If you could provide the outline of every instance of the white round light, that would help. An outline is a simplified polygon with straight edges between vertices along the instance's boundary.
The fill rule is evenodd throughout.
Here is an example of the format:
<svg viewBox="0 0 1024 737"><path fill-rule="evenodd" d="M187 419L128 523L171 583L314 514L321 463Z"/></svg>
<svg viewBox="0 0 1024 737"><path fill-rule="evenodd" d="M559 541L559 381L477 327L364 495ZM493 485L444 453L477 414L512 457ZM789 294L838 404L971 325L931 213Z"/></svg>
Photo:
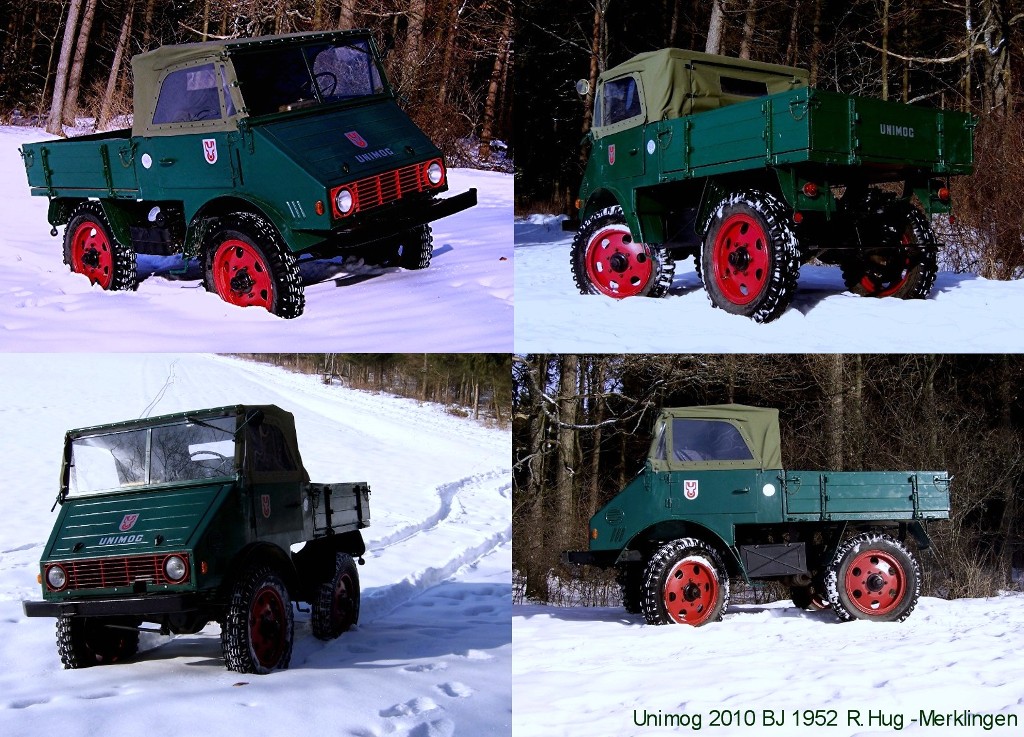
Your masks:
<svg viewBox="0 0 1024 737"><path fill-rule="evenodd" d="M335 203L339 212L343 214L346 214L350 212L353 206L353 198L351 192L346 189L340 189L336 195Z"/></svg>
<svg viewBox="0 0 1024 737"><path fill-rule="evenodd" d="M427 173L427 177L430 183L436 186L442 181L443 175L443 169L439 163L435 161L428 166Z"/></svg>
<svg viewBox="0 0 1024 737"><path fill-rule="evenodd" d="M54 565L49 568L46 573L46 579L51 588L58 590L65 586L67 579L66 573L61 566Z"/></svg>
<svg viewBox="0 0 1024 737"><path fill-rule="evenodd" d="M187 573L187 564L180 556L172 555L167 558L164 563L164 571L168 579L174 582L182 581Z"/></svg>

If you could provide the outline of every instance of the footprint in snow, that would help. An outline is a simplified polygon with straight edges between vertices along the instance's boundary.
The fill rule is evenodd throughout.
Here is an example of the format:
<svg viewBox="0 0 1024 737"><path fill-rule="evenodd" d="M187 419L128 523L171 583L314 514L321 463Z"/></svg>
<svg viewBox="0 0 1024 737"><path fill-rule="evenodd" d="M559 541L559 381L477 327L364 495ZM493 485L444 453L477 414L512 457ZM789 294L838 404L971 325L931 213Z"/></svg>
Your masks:
<svg viewBox="0 0 1024 737"><path fill-rule="evenodd" d="M474 694L474 689L466 685L459 682L448 682L437 685L437 688L451 698L466 698Z"/></svg>
<svg viewBox="0 0 1024 737"><path fill-rule="evenodd" d="M409 731L408 737L453 737L455 730L455 726L454 722L448 719L441 719L426 723L420 724Z"/></svg>
<svg viewBox="0 0 1024 737"><path fill-rule="evenodd" d="M406 671L416 673L429 672L447 669L447 664L443 662L423 664L408 666L402 669Z"/></svg>
<svg viewBox="0 0 1024 737"><path fill-rule="evenodd" d="M412 716L440 708L432 699L425 697L418 697L404 703L395 705L379 712L379 716L391 718Z"/></svg>

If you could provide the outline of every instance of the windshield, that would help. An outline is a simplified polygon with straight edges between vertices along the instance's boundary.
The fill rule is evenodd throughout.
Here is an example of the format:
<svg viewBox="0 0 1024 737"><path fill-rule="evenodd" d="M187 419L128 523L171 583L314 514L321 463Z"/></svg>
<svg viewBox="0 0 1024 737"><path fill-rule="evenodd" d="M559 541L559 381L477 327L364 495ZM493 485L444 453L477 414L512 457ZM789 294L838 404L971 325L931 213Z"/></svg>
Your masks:
<svg viewBox="0 0 1024 737"><path fill-rule="evenodd" d="M366 39L343 43L321 43L304 46L280 47L236 53L233 59L241 93L250 114L257 115L294 110L321 104L382 94L385 90L380 72Z"/></svg>
<svg viewBox="0 0 1024 737"><path fill-rule="evenodd" d="M69 495L74 496L152 485L232 476L235 472L235 417L221 417L197 422L187 421L147 428L86 436L72 440L69 479Z"/></svg>

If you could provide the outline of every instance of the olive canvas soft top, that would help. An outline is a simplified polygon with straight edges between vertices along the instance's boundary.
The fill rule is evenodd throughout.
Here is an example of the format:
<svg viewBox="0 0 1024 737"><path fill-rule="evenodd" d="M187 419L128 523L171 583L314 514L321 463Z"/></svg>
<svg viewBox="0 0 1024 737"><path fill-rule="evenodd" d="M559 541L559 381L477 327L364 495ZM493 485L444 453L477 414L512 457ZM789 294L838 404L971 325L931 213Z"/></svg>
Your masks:
<svg viewBox="0 0 1024 737"><path fill-rule="evenodd" d="M670 468L698 465L712 467L782 469L781 445L777 409L734 404L708 406L664 408L660 415L650 456L653 464ZM676 429L682 431L684 425L677 425L676 420L710 421L719 425L727 423L732 429L731 434L710 430L710 424L699 431L704 437L696 444L675 436ZM694 448L702 443L706 446L703 454L696 454ZM696 426L691 424L688 431Z"/></svg>
<svg viewBox="0 0 1024 737"><path fill-rule="evenodd" d="M599 87L627 76L639 81L646 120L636 122L654 122L712 109L760 96L788 91L808 84L808 72L799 68L731 58L675 48L666 48L640 54L604 72L599 78ZM598 112L597 129L601 118Z"/></svg>

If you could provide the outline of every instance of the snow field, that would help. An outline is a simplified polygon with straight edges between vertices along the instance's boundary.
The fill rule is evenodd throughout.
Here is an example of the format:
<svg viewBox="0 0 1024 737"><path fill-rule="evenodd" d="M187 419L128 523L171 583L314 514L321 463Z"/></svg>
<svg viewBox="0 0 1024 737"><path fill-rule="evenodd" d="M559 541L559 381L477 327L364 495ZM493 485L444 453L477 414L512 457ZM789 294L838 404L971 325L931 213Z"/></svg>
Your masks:
<svg viewBox="0 0 1024 737"><path fill-rule="evenodd" d="M988 599L943 600L923 597L912 615L903 623L888 624L860 621L839 623L832 611L804 612L787 601L730 607L723 621L699 627L645 625L641 615L631 615L618 608L559 608L530 605L513 607L514 733L516 737L582 735L692 734L699 718L702 730L717 735L824 735L858 737L899 734L959 737L963 735L1019 735L1021 729L919 725L921 711L947 714L969 710L977 714L1016 716L1019 725L1024 719L1024 594L1014 593ZM835 726L798 726L793 711L835 711ZM658 726L644 715L688 715L688 726ZM784 714L783 726L764 718L765 710ZM721 726L712 725L713 711L734 713L719 718ZM752 717L755 726L736 725ZM860 727L849 715L858 712Z"/></svg>
<svg viewBox="0 0 1024 737"><path fill-rule="evenodd" d="M5 482L0 491L6 513L0 526L0 663L0 734L57 733L69 735L195 735L197 728L217 735L322 733L363 737L386 735L425 737L509 734L511 719L511 552L509 435L411 400L323 385L318 379L231 358L203 355L0 355L0 466ZM372 525L363 531L367 544L366 565L359 568L363 598L359 626L332 642L317 641L310 632L308 612L297 611L291 669L262 677L228 672L221 659L218 626L212 623L198 635L170 638L144 634L140 657L127 664L73 671L62 671L54 640L54 620L24 618L20 600L39 598L38 561L57 512L51 514L64 431L73 427L137 417L159 396L149 415L235 403L274 403L294 413L302 459L314 481L369 481Z"/></svg>
<svg viewBox="0 0 1024 737"><path fill-rule="evenodd" d="M50 351L89 350L94 346L121 351L171 350L231 352L324 351L494 351L511 351L513 339L512 175L458 168L449 171L449 196L476 186L479 205L433 223L434 257L429 268L419 271L368 266L358 259L303 260L300 265L306 296L305 314L294 320L281 320L260 309L242 309L227 304L203 288L199 263L184 264L179 257L139 256L140 285L137 292L105 292L69 270L62 261L63 225L58 238L50 238L46 197L31 197L18 149L22 143L50 138L41 129L0 126L0 215L6 225L0 235L0 346L6 351Z"/></svg>
<svg viewBox="0 0 1024 737"><path fill-rule="evenodd" d="M579 295L570 271L571 234L560 230L561 216L535 215L515 221L516 282L515 345L516 352L930 352L1015 352L1024 350L1024 329L1006 317L1024 309L1024 281L996 282L968 274L940 272L930 298L923 300L877 299L861 298L846 290L839 267L802 265L795 299L780 319L765 325L712 308L690 258L677 263L673 286L665 299L635 298L616 300L597 295Z"/></svg>

